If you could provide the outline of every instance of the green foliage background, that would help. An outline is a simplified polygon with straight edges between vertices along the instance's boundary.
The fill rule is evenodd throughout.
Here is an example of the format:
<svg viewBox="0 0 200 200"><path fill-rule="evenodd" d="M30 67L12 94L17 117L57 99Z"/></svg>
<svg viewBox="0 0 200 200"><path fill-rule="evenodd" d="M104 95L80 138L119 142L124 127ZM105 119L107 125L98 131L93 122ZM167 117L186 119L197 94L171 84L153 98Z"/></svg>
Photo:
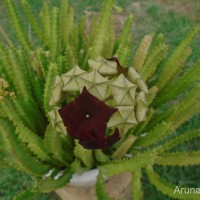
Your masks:
<svg viewBox="0 0 200 200"><path fill-rule="evenodd" d="M180 41L181 41L194 25L199 23L200 15L200 3L198 0L194 0L189 2L185 0L181 1L175 0L162 1L144 0L138 2L127 0L118 0L117 2L124 10L119 16L119 20L129 13L135 14L133 35L134 45L132 48L132 56L144 35L153 31L157 33L164 33L166 39L166 43L172 47L171 49L175 48ZM0 199L10 199L17 193L32 184L31 178L28 176L14 170L2 169L0 167ZM200 187L199 183L200 177L200 170L198 166L186 167L160 167L156 166L156 171L163 175L164 178L175 184L191 187ZM81 17L85 11L100 11L100 6L102 1L94 1L90 0L80 1L71 1L71 3L75 8L76 16ZM156 190L148 181L145 177L143 177L144 195L144 199L148 198L153 200L158 199L167 200L172 198L165 196ZM200 42L200 38L196 38L192 43L193 52L188 61L188 65L196 61L200 54L200 50L199 46ZM0 24L5 27L10 36L14 39L15 35L9 30L9 23L7 26L7 15L3 7L0 2ZM176 149L186 151L191 149L195 149L199 150L199 140L194 139L192 142L179 145ZM199 115L194 117L188 122L184 123L188 130L192 130L196 127L200 127ZM31 5L35 12L39 11L41 6L40 1L30 1ZM54 193L50 195L45 195L35 198L39 200L48 199L55 199ZM54 6L59 2L55 0L49 0ZM184 126L176 132L178 133L184 131ZM10 189L9 185L14 185ZM184 5L186 10L183 9Z"/></svg>

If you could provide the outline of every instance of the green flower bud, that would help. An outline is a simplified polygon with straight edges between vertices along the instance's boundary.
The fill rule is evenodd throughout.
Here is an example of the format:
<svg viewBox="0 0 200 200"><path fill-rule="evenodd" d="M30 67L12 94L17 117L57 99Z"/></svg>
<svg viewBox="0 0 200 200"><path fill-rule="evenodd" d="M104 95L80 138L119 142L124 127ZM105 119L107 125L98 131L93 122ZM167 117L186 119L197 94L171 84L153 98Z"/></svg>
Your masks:
<svg viewBox="0 0 200 200"><path fill-rule="evenodd" d="M146 117L146 113L148 108L147 105L146 100L145 93L146 92L142 91L138 93L137 92L136 99L136 110L135 108L136 113L136 117L138 121L139 122L144 121Z"/></svg>
<svg viewBox="0 0 200 200"><path fill-rule="evenodd" d="M3 98L7 96L13 98L15 97L15 93L14 92L10 92L9 89L10 85L9 84L4 78L0 78L0 100L1 100L5 99Z"/></svg>
<svg viewBox="0 0 200 200"><path fill-rule="evenodd" d="M80 76L85 73L85 71L81 69L80 69L78 65L77 64L74 68L65 74L61 75L61 79L62 79L64 85L63 90L64 91L80 91L80 86L79 82L82 80L80 80Z"/></svg>
<svg viewBox="0 0 200 200"><path fill-rule="evenodd" d="M130 67L128 71L128 79L133 83L137 85L140 89L141 90L145 92L146 93L148 93L148 88L146 84L137 71L132 67Z"/></svg>
<svg viewBox="0 0 200 200"><path fill-rule="evenodd" d="M51 124L54 130L58 132L63 133L65 136L67 133L67 132L66 128L63 123L63 121L59 113L58 114L58 109L59 111L60 107L55 106L53 110L48 113L48 114L50 121Z"/></svg>
<svg viewBox="0 0 200 200"><path fill-rule="evenodd" d="M116 112L112 114L107 124L107 128L112 129L118 128L121 135L126 134L127 131L140 122L145 121L148 105L147 101L150 101L151 97L153 98L153 94L150 93L155 90L149 91L147 85L141 77L139 73L133 68L123 68L119 62L116 57L112 62L100 57L95 60L89 60L88 62L92 70L86 71L83 70L77 65L67 73L60 76L57 76L54 84L52 90L51 101L57 103L63 101L66 97L66 93L64 97L62 92L66 92L68 97L74 97L74 99L82 92L84 87L88 90L88 92L97 98L113 108L117 108ZM55 107L54 110L49 113L50 118L53 125L57 131L62 131L67 132L58 113L58 107Z"/></svg>
<svg viewBox="0 0 200 200"><path fill-rule="evenodd" d="M66 92L63 92L63 82L60 76L57 75L55 79L54 83L51 90L51 94L49 104L51 106L61 103L64 99L65 101L66 96Z"/></svg>
<svg viewBox="0 0 200 200"><path fill-rule="evenodd" d="M113 96L114 99L117 105L121 106L124 105L124 106L133 105L135 104L135 94L137 86L126 79L124 75L122 73L118 78L111 82L110 86L109 87Z"/></svg>
<svg viewBox="0 0 200 200"><path fill-rule="evenodd" d="M120 131L121 129L121 133L125 133L132 127L137 124L138 124L135 114L134 108L136 107L132 106L117 106L118 111L113 114L109 121L107 125L110 128L115 128L115 127L119 128Z"/></svg>
<svg viewBox="0 0 200 200"><path fill-rule="evenodd" d="M89 66L93 69L95 69L102 75L116 75L118 73L117 68L117 63L114 61L110 61L105 59L101 57L96 58L98 59L92 60L88 60L88 62Z"/></svg>
<svg viewBox="0 0 200 200"><path fill-rule="evenodd" d="M98 73L97 70L94 70L89 73L85 73L81 76L79 84L80 84L80 90L82 90L83 86L86 86L89 92L101 100L104 100L106 96L108 87L108 82L110 81L106 78L105 78Z"/></svg>
<svg viewBox="0 0 200 200"><path fill-rule="evenodd" d="M156 95L158 91L158 87L156 86L154 86L150 88L149 91L149 92L146 96L146 100L148 105L151 104Z"/></svg>

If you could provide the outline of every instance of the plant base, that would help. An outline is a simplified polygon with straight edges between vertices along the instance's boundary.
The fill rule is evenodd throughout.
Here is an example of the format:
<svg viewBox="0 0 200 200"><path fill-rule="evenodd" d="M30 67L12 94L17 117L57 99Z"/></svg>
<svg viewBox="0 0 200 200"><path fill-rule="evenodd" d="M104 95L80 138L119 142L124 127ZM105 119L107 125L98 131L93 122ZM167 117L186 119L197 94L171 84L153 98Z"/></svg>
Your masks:
<svg viewBox="0 0 200 200"><path fill-rule="evenodd" d="M110 196L113 200L118 199L127 200L131 199L130 195L130 191L131 173L126 173L124 174L123 174L111 177L111 178L106 181L105 182L106 190ZM94 186L86 187L80 187L70 186L70 185L57 190L56 193L60 196L62 200L97 200L97 198L95 194L95 184Z"/></svg>

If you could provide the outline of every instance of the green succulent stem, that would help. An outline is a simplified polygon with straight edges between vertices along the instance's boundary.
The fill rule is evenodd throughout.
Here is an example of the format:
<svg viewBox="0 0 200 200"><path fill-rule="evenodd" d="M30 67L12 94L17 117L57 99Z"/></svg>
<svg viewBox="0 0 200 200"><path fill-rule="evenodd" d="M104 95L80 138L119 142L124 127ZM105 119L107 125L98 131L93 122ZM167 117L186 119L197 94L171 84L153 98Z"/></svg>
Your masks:
<svg viewBox="0 0 200 200"><path fill-rule="evenodd" d="M36 14L28 0L20 0L19 5L13 0L3 0L10 26L9 33L2 24L0 28L0 85L0 167L7 168L14 168L31 175L35 182L34 186L14 199L32 199L34 195L51 192L61 188L69 183L74 173L81 174L94 168L99 170L96 185L96 195L98 199L112 199L107 192L105 186L105 179L125 173L131 173L132 179L130 184L132 199L139 200L146 197L143 188L143 178L147 175L151 184L169 198L198 200L199 196L195 194L175 194L173 185L164 180L160 174L154 171L154 166L165 167L187 167L200 165L200 151L195 149L195 144L200 136L200 130L198 126L200 109L200 87L199 83L200 61L195 59L192 65L188 60L193 53L190 45L192 41L199 33L199 27L194 27L191 31L169 55L171 47L165 43L163 33L156 36L152 33L145 35L133 54L134 44L132 31L133 19L132 13L125 20L121 33L116 32L115 23L116 14L112 12L114 6L114 0L105 0L99 15L92 16L91 22L86 14L80 20L76 18L76 10L70 6L68 0L60 0L57 6L52 6L49 1L44 1L40 11ZM71 137L71 130L59 113L64 106L69 103L76 105L75 100L82 92L84 88L99 101L107 106L113 111L108 120L102 113L104 120L97 117L97 125L106 129L97 136L95 124L90 125L84 124L85 129L81 135ZM86 138L89 145L94 140L105 145L106 149L85 149L78 140ZM181 149L186 143L190 144L190 148ZM79 119L74 126L82 127ZM10 30L14 33L14 37L10 36ZM111 131L115 135L110 135Z"/></svg>

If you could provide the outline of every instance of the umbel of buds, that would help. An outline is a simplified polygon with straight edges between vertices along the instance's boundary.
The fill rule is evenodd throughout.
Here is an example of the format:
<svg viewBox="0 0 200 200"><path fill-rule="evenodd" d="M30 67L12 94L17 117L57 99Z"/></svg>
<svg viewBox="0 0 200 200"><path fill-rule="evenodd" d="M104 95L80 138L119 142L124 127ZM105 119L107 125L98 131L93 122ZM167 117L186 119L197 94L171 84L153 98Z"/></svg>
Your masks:
<svg viewBox="0 0 200 200"><path fill-rule="evenodd" d="M76 66L66 73L56 77L52 86L50 102L49 103L53 110L48 113L51 120L52 126L56 131L66 134L69 134L72 138L77 139L82 146L89 149L105 149L110 147L128 132L132 128L139 123L145 120L148 107L147 98L149 91L145 82L135 68L131 67L126 68L121 66L120 63L116 57L105 59L99 56L97 59L88 61L89 66L89 70L85 71L76 65Z"/></svg>
<svg viewBox="0 0 200 200"><path fill-rule="evenodd" d="M3 100L5 96L6 97L11 97L12 99L15 95L15 93L14 92L10 92L9 89L9 85L7 81L3 78L0 78L0 100Z"/></svg>

